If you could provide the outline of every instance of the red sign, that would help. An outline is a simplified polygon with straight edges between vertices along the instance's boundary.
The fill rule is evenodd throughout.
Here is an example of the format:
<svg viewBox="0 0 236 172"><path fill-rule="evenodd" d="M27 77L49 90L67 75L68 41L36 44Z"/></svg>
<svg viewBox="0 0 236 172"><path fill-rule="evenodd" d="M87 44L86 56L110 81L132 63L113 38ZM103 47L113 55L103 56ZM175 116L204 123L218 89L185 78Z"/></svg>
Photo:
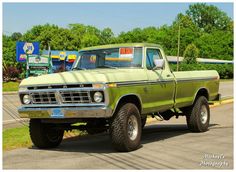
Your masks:
<svg viewBox="0 0 236 172"><path fill-rule="evenodd" d="M133 48L120 48L120 57L133 58Z"/></svg>

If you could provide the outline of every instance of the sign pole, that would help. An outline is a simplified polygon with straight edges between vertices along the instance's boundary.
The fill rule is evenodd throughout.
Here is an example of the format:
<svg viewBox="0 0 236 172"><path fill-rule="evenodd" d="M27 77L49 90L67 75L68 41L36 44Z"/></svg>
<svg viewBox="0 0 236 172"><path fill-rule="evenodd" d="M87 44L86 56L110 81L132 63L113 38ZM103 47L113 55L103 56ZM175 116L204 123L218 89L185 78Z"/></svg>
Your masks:
<svg viewBox="0 0 236 172"><path fill-rule="evenodd" d="M29 59L28 54L26 49L26 78L28 78L29 74L29 61L28 63Z"/></svg>
<svg viewBox="0 0 236 172"><path fill-rule="evenodd" d="M177 72L179 69L179 56L180 42L180 24L179 22L178 35L178 46L177 59Z"/></svg>

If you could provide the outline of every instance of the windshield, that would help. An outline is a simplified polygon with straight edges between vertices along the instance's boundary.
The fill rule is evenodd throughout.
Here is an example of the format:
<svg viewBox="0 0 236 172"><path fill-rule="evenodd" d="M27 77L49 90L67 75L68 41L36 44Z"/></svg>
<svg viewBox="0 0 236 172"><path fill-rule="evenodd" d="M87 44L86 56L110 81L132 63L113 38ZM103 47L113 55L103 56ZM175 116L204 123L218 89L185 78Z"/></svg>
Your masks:
<svg viewBox="0 0 236 172"><path fill-rule="evenodd" d="M126 67L124 68L131 67L142 67L142 48L140 47L136 48L130 47L126 47L122 48L117 48L103 49L88 51L83 51L79 52L79 57L75 64L74 63L73 69L81 70L86 69L107 68L121 68Z"/></svg>

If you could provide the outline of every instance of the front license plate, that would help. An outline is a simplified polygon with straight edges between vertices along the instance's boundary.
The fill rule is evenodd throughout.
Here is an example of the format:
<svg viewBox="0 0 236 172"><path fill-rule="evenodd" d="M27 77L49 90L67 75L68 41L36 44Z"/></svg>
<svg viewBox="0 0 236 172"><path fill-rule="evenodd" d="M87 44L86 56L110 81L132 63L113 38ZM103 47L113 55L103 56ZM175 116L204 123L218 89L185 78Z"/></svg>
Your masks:
<svg viewBox="0 0 236 172"><path fill-rule="evenodd" d="M52 110L52 112L51 117L54 118L64 118L64 114L62 110L60 108L56 108Z"/></svg>

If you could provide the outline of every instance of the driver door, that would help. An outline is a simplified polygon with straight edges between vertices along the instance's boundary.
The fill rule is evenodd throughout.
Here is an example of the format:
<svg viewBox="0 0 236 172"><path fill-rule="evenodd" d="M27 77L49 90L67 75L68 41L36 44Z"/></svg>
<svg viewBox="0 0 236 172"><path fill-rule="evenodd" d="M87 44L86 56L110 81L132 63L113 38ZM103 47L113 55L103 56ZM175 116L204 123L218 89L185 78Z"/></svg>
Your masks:
<svg viewBox="0 0 236 172"><path fill-rule="evenodd" d="M171 72L167 63L169 63L163 57L162 53L161 53L160 49L156 48L146 48L146 64L148 80L149 80L147 88L147 94L149 102L147 104L149 111L154 112L163 111L172 108L174 104L175 81L173 75ZM152 70L155 68L154 59L164 59L164 65L165 66L161 69Z"/></svg>

